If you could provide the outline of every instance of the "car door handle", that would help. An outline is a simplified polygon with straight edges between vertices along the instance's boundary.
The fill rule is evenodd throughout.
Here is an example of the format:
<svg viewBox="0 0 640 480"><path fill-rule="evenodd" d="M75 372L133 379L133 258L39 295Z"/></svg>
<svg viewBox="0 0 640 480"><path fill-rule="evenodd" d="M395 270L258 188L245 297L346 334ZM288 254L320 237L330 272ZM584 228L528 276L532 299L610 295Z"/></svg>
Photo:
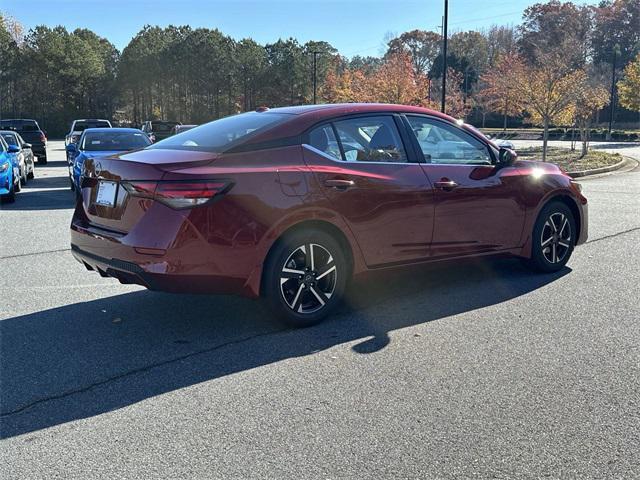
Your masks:
<svg viewBox="0 0 640 480"><path fill-rule="evenodd" d="M450 191L457 187L459 185L454 181L446 179L442 179L442 180L434 182L434 187L446 191Z"/></svg>
<svg viewBox="0 0 640 480"><path fill-rule="evenodd" d="M355 184L355 182L351 180L331 179L323 181L325 186L339 190L346 190L353 187Z"/></svg>

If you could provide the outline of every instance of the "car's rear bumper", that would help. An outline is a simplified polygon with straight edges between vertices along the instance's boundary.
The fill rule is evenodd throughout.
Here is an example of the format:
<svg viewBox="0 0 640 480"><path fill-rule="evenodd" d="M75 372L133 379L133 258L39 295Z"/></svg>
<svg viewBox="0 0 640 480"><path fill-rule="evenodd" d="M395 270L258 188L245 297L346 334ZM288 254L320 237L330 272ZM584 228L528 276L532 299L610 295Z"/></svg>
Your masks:
<svg viewBox="0 0 640 480"><path fill-rule="evenodd" d="M190 245L189 252L179 248L158 249L141 246L147 244L134 234L127 236L114 236L109 232L90 226L81 225L74 220L71 226L71 248L73 256L89 270L95 271L104 277L114 277L124 284L138 284L152 290L176 293L205 294L233 294L256 298L259 293L249 280L251 276L246 268L238 267L237 271L230 270L228 261L217 262L209 260L215 255L216 247L209 244ZM171 245L179 245L183 241L178 237ZM229 260L231 256L220 254L221 259ZM139 242L135 246L130 244L135 239ZM213 251L213 254L205 254L206 250ZM244 264L238 260L237 265Z"/></svg>
<svg viewBox="0 0 640 480"><path fill-rule="evenodd" d="M35 143L31 143L32 146L31 149L34 154L38 156L42 156L46 154L46 143L41 142L37 142Z"/></svg>

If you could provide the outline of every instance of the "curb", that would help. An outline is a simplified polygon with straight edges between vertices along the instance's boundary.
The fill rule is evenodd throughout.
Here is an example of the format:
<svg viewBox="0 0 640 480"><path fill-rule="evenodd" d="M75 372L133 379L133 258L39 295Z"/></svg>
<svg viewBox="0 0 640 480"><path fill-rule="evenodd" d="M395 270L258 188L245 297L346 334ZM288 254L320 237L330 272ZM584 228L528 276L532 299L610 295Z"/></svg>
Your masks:
<svg viewBox="0 0 640 480"><path fill-rule="evenodd" d="M573 178L578 178L612 172L618 170L631 163L638 163L637 160L633 159L629 157L624 157L623 160L613 165L593 169L574 172L567 172L567 174Z"/></svg>

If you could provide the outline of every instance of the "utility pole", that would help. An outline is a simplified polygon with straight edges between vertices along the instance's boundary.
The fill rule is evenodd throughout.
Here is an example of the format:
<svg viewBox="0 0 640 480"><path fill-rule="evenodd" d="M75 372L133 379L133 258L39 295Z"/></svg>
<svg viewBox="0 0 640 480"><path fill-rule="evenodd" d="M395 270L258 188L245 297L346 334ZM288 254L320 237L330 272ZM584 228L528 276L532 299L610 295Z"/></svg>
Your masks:
<svg viewBox="0 0 640 480"><path fill-rule="evenodd" d="M312 51L313 57L313 104L317 104L317 55L321 53L322 52L316 51Z"/></svg>
<svg viewBox="0 0 640 480"><path fill-rule="evenodd" d="M610 97L610 115L608 128L608 132L606 136L606 140L611 140L612 130L612 125L614 117L615 103L615 92L616 62L618 53L620 48L618 44L616 44L613 49L612 70L611 90Z"/></svg>
<svg viewBox="0 0 640 480"><path fill-rule="evenodd" d="M446 86L447 62L447 38L448 16L448 0L444 0L444 9L443 32L443 46L442 50L443 60L442 85L441 110L442 113L445 113Z"/></svg>

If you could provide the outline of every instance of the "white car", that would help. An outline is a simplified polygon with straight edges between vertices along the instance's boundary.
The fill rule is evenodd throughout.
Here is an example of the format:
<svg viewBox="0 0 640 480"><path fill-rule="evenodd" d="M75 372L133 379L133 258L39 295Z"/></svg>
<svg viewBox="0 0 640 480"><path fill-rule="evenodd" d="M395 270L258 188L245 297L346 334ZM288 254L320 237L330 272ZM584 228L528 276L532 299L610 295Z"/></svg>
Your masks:
<svg viewBox="0 0 640 480"><path fill-rule="evenodd" d="M109 120L101 119L78 119L73 121L69 133L65 137L65 147L71 143L76 143L80 137L83 131L88 128L113 128Z"/></svg>

